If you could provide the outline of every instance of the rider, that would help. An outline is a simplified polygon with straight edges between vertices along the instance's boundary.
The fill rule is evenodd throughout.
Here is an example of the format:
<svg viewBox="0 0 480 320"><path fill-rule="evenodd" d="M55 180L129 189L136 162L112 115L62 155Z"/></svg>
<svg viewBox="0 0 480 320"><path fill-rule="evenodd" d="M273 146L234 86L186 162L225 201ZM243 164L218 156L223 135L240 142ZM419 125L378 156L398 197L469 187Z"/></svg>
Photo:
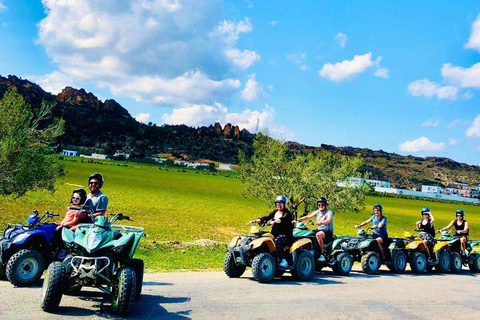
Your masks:
<svg viewBox="0 0 480 320"><path fill-rule="evenodd" d="M455 226L456 233L455 233L454 237L459 238L460 238L462 255L465 255L466 244L468 239L469 231L469 225L467 221L465 219L465 214L464 210L460 209L459 208L456 212L456 220L452 220L450 224L443 228L441 231L445 231L449 229L453 226Z"/></svg>
<svg viewBox="0 0 480 320"><path fill-rule="evenodd" d="M86 214L80 211L82 204L83 206L87 199L87 194L84 189L78 188L80 189L75 189L72 193L70 204L72 205L67 208L66 216L56 230L58 231L63 227L67 227L74 231L79 223L87 222L88 217L86 217Z"/></svg>
<svg viewBox="0 0 480 320"><path fill-rule="evenodd" d="M319 244L320 248L320 256L318 261L322 262L326 261L324 255L324 244L330 243L333 239L333 224L333 212L327 208L328 203L326 197L321 197L317 199L317 205L318 209L312 213L306 216L299 218L298 221L302 221L309 220L316 217L317 222L314 224L318 225L318 229L313 231L316 233L316 238Z"/></svg>
<svg viewBox="0 0 480 320"><path fill-rule="evenodd" d="M272 225L271 233L274 237L274 242L276 246L277 250L277 254L281 261L279 265L280 267L287 268L288 267L288 263L285 258L284 252L287 245L291 245L294 241L293 234L293 216L291 212L286 208L287 199L283 195L279 195L275 200L276 209L274 210L268 215L255 220L250 221L249 224L260 223L260 222L264 223L270 220L269 224Z"/></svg>
<svg viewBox="0 0 480 320"><path fill-rule="evenodd" d="M421 231L419 235L420 239L422 239L425 245L428 258L430 262L433 262L431 252L433 252L434 241L435 235L435 230L433 225L434 223L434 218L429 208L424 206L421 211L422 220L416 222L416 228Z"/></svg>
<svg viewBox="0 0 480 320"><path fill-rule="evenodd" d="M99 190L103 187L104 180L103 176L99 173L94 173L88 177L88 183L89 189L91 193L87 195L87 200L84 204L94 211L94 218L100 215L105 216L106 211L108 206L108 199L106 195Z"/></svg>
<svg viewBox="0 0 480 320"><path fill-rule="evenodd" d="M374 230L373 235L375 237L379 247L379 251L381 255L382 262L385 261L385 257L382 245L387 242L388 238L387 225L387 218L383 214L383 208L381 204L375 204L373 207L373 215L367 220L363 222L358 225L355 225L355 228L359 228L373 221L373 225L372 229Z"/></svg>

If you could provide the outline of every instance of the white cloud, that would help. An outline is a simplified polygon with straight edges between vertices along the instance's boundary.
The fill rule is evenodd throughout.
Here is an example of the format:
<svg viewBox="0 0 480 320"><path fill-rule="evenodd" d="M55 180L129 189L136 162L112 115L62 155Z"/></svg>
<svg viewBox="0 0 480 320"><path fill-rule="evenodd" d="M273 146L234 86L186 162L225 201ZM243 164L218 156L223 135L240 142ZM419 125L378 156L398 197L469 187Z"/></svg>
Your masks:
<svg viewBox="0 0 480 320"><path fill-rule="evenodd" d="M114 94L130 96L137 100L165 104L175 103L180 105L197 104L208 104L231 98L242 84L235 78L233 71L248 68L261 57L254 51L238 49L236 44L241 35L254 30L248 18L238 22L222 20L222 2L218 0L134 0L100 1L95 0L71 1L43 0L47 16L39 23L38 44L42 45L51 59L59 67L58 74L77 83L89 83L102 87L109 87ZM52 82L53 74L42 76Z"/></svg>
<svg viewBox="0 0 480 320"><path fill-rule="evenodd" d="M447 128L451 130L452 129L461 124L461 121L458 119L453 120L450 124L448 124Z"/></svg>
<svg viewBox="0 0 480 320"><path fill-rule="evenodd" d="M348 79L358 74L362 73L368 68L373 66L377 64L381 61L381 56L375 61L371 61L372 55L371 53L367 53L363 55L355 55L352 60L346 60L334 64L328 63L324 64L323 68L318 72L320 76L329 80L339 83Z"/></svg>
<svg viewBox="0 0 480 320"><path fill-rule="evenodd" d="M261 85L257 82L255 78L255 74L251 74L253 75L250 75L248 81L246 82L244 90L241 93L241 98L244 100L248 101L252 101L257 100L265 96L265 92L263 90L263 85Z"/></svg>
<svg viewBox="0 0 480 320"><path fill-rule="evenodd" d="M441 86L434 82L432 82L427 79L422 80L417 80L409 84L407 88L410 94L417 97L420 96L432 97L435 96L439 99L457 100L458 88L453 86Z"/></svg>
<svg viewBox="0 0 480 320"><path fill-rule="evenodd" d="M271 26L274 26L278 24L278 21L274 20L267 23L267 24Z"/></svg>
<svg viewBox="0 0 480 320"><path fill-rule="evenodd" d="M479 14L476 21L472 24L472 32L469 39L467 44L464 45L464 47L470 49L474 49L478 51L480 51L480 14Z"/></svg>
<svg viewBox="0 0 480 320"><path fill-rule="evenodd" d="M475 63L472 67L468 68L457 67L453 66L449 63L447 63L442 66L441 72L443 77L448 81L460 87L465 88L475 88L480 89L480 63Z"/></svg>
<svg viewBox="0 0 480 320"><path fill-rule="evenodd" d="M216 81L210 79L204 74L199 71L195 72L188 72L174 79L167 79L156 76L150 77L135 77L124 83L110 86L110 90L115 94L122 95L126 95L132 97L138 101L159 104L175 104L184 105L191 104L212 103L224 99L241 86L240 80L227 79Z"/></svg>
<svg viewBox="0 0 480 320"><path fill-rule="evenodd" d="M474 96L474 95L471 91L467 91L463 96L464 100L468 100L473 98Z"/></svg>
<svg viewBox="0 0 480 320"><path fill-rule="evenodd" d="M292 53L294 54L287 54L286 56L287 60L289 60L297 64L300 70L304 71L308 70L308 66L305 64L306 54L307 53L300 53L302 54L296 53Z"/></svg>
<svg viewBox="0 0 480 320"><path fill-rule="evenodd" d="M439 123L439 120L430 119L428 120L421 125L424 127L437 127Z"/></svg>
<svg viewBox="0 0 480 320"><path fill-rule="evenodd" d="M0 0L0 12L8 10L8 8L3 4L3 0Z"/></svg>
<svg viewBox="0 0 480 320"><path fill-rule="evenodd" d="M442 143L434 143L429 139L425 137L422 137L412 141L406 141L403 143L399 145L399 150L405 152L432 151L434 152L439 151L443 151L445 148L445 143L441 142Z"/></svg>
<svg viewBox="0 0 480 320"><path fill-rule="evenodd" d="M30 80L34 82L41 86L45 91L53 94L57 94L61 92L66 86L74 87L75 85L73 79L65 74L57 71L42 76L30 75L25 76Z"/></svg>
<svg viewBox="0 0 480 320"><path fill-rule="evenodd" d="M347 38L346 34L339 32L341 33L339 33L335 36L335 40L339 42L340 46L343 48L345 47L347 42Z"/></svg>
<svg viewBox="0 0 480 320"><path fill-rule="evenodd" d="M150 117L151 117L150 113L141 113L134 117L136 118L135 119L139 122L144 123L148 123L150 121Z"/></svg>
<svg viewBox="0 0 480 320"><path fill-rule="evenodd" d="M214 105L197 104L182 108L177 108L173 110L172 114L163 114L162 119L163 123L170 124L184 124L194 126L207 125L221 120L228 111L226 107L219 103L212 104Z"/></svg>
<svg viewBox="0 0 480 320"><path fill-rule="evenodd" d="M472 137L477 136L475 137L480 137L480 115L478 115L473 122L469 128L467 129L466 134L467 137Z"/></svg>
<svg viewBox="0 0 480 320"><path fill-rule="evenodd" d="M389 70L385 68L378 68L375 73L374 75L381 78L389 78Z"/></svg>
<svg viewBox="0 0 480 320"><path fill-rule="evenodd" d="M451 137L448 141L449 145L455 145L459 142L458 141L452 138Z"/></svg>

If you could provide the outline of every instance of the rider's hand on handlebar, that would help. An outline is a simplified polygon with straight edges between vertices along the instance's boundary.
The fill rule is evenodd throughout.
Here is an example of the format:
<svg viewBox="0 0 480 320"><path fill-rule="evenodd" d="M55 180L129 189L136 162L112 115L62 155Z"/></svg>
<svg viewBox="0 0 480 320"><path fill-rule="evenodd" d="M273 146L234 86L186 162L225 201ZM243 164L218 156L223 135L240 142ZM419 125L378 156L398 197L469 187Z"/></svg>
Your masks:
<svg viewBox="0 0 480 320"><path fill-rule="evenodd" d="M359 225L355 225L354 228L359 229L361 227Z"/></svg>

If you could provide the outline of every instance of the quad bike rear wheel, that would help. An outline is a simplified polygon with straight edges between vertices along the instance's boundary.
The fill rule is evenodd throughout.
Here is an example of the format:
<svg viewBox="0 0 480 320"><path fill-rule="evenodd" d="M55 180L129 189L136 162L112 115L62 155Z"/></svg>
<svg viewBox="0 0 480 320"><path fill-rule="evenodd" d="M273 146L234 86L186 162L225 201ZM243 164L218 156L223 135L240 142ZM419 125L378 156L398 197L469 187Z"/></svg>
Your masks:
<svg viewBox="0 0 480 320"><path fill-rule="evenodd" d="M391 271L395 272L400 274L405 272L407 261L405 253L402 251L396 251L394 255L392 261L391 267Z"/></svg>
<svg viewBox="0 0 480 320"><path fill-rule="evenodd" d="M373 251L371 251L361 256L361 263L363 271L368 274L377 274L380 266L380 261L379 254Z"/></svg>
<svg viewBox="0 0 480 320"><path fill-rule="evenodd" d="M63 291L65 286L66 274L66 268L61 262L55 261L48 266L47 270L43 284L42 291L42 298L41 307L44 311L48 312L52 312L58 307L62 297Z"/></svg>
<svg viewBox="0 0 480 320"><path fill-rule="evenodd" d="M451 252L450 255L451 263L450 272L454 273L458 273L462 271L462 258L458 252Z"/></svg>
<svg viewBox="0 0 480 320"><path fill-rule="evenodd" d="M427 260L425 254L421 252L414 252L411 257L410 262L410 266L411 270L415 273L424 273L427 267Z"/></svg>
<svg viewBox="0 0 480 320"><path fill-rule="evenodd" d="M225 255L223 266L225 274L230 278L237 278L241 276L245 271L246 267L245 265L237 265L234 260L234 256L232 251L230 251Z"/></svg>
<svg viewBox="0 0 480 320"><path fill-rule="evenodd" d="M480 271L480 255L476 253L472 253L468 258L468 265L471 271L477 273L479 273Z"/></svg>
<svg viewBox="0 0 480 320"><path fill-rule="evenodd" d="M343 276L348 276L352 268L353 264L353 258L349 253L345 252L342 252L335 256L335 263L332 268L335 274Z"/></svg>
<svg viewBox="0 0 480 320"><path fill-rule="evenodd" d="M300 251L296 259L295 264L295 268L291 270L292 276L296 279L303 281L308 281L312 279L314 275L315 271L315 262L313 256L310 252L306 251Z"/></svg>
<svg viewBox="0 0 480 320"><path fill-rule="evenodd" d="M116 279L115 283L112 288L112 311L117 314L123 316L127 314L132 302L133 302L135 297L136 279L135 272L133 268L129 267L119 268L116 274Z"/></svg>
<svg viewBox="0 0 480 320"><path fill-rule="evenodd" d="M449 253L447 251L443 250L440 254L440 257L437 265L435 266L437 271L442 273L446 273L449 272L451 264L451 261Z"/></svg>
<svg viewBox="0 0 480 320"><path fill-rule="evenodd" d="M270 282L273 278L275 274L276 268L275 260L271 254L267 252L262 252L255 256L252 262L252 272L255 279L256 280L263 283L266 282Z"/></svg>
<svg viewBox="0 0 480 320"><path fill-rule="evenodd" d="M135 299L136 300L140 297L142 290L143 285L144 269L144 261L140 259L132 259L131 263L131 267L134 269L136 277Z"/></svg>
<svg viewBox="0 0 480 320"><path fill-rule="evenodd" d="M30 286L38 281L43 273L45 265L45 262L43 257L40 253L35 250L27 249L22 249L13 255L8 261L6 268L6 275L8 280L14 285L18 287Z"/></svg>

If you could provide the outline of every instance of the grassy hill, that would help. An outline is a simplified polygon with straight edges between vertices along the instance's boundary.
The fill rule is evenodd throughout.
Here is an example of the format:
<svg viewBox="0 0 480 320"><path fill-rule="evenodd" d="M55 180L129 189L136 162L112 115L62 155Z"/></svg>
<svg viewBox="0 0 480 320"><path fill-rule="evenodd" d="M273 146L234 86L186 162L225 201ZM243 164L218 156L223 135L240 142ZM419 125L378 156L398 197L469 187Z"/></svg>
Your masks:
<svg viewBox="0 0 480 320"><path fill-rule="evenodd" d="M131 164L127 166L113 161L106 161L99 163L81 163L79 158L66 158L66 176L57 182L57 191L53 194L46 192L30 192L24 197L16 200L10 197L0 199L0 225L4 225L8 222L22 223L34 208L41 211L50 210L63 215L68 205L71 191L79 186L86 188L86 179L92 172L101 172L105 177L105 184L103 190L109 197L109 213L122 212L131 216L135 221L130 224L144 227L147 237L142 240L138 255L146 260L146 269L155 270L202 269L221 268L227 242L236 234L248 232L247 221L264 215L272 209L263 206L261 200L250 198L244 199L241 195L243 187L239 179L215 175L208 175L185 171L159 169L157 166L146 166ZM401 236L400 228L414 229L415 222L420 219L420 209L424 206L429 206L436 219L435 223L436 227L443 227L455 218L455 210L460 207L466 211L466 218L471 224L471 238L480 238L480 207L469 205L436 203L402 199L369 197L365 210L358 213L350 212L336 212L335 217L335 234L355 235L353 225L369 218L373 204L379 202L383 204L388 221L388 229L391 236Z"/></svg>

